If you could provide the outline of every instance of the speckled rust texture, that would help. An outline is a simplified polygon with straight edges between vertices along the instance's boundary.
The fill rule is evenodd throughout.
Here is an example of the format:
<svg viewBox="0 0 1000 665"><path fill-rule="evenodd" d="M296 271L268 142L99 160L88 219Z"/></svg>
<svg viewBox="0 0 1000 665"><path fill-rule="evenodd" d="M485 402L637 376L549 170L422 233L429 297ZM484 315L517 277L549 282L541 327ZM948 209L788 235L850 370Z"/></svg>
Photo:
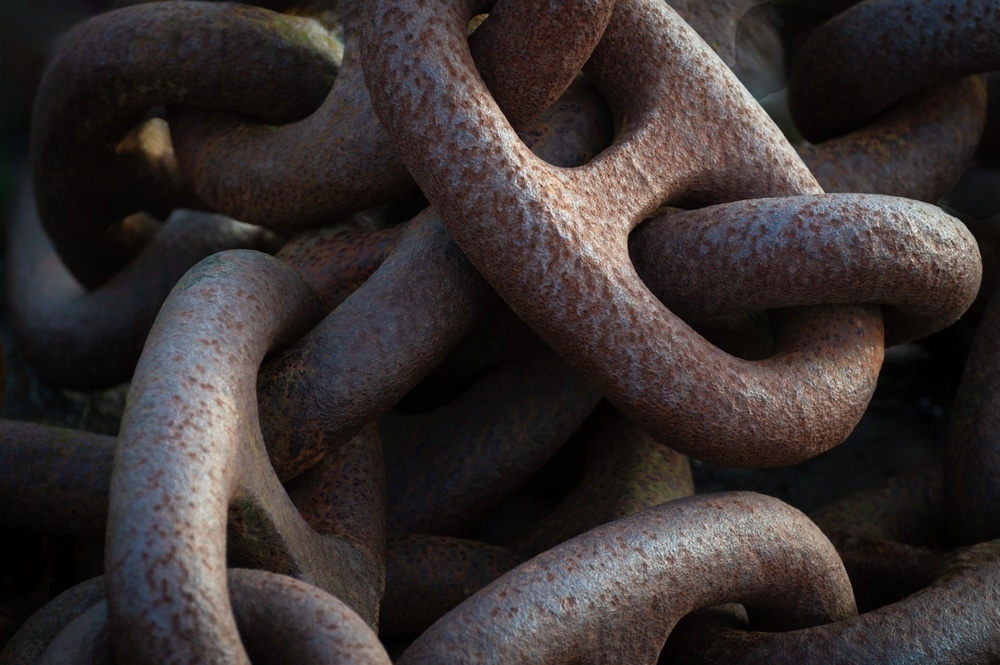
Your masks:
<svg viewBox="0 0 1000 665"><path fill-rule="evenodd" d="M432 208L410 222L393 252L363 285L298 342L277 355L263 367L258 381L262 425L268 450L280 478L287 479L299 474L405 396L457 343L494 303L488 287L471 267Z"/></svg>
<svg viewBox="0 0 1000 665"><path fill-rule="evenodd" d="M151 201L166 206L199 206L199 201L179 175L170 142L160 150L146 152L141 145L124 157L115 148L154 106L166 104L221 104L224 100L261 119L284 123L311 111L322 100L337 70L328 34L304 20L234 3L164 2L117 9L81 23L62 38L40 82L32 119L32 165L36 197L42 222L67 269L88 288L98 286L132 256L127 247L109 246L105 232L124 216L147 208ZM315 71L310 89L286 72L302 69ZM228 75L235 67L249 75L234 78ZM247 53L254 53L252 67L243 66Z"/></svg>
<svg viewBox="0 0 1000 665"><path fill-rule="evenodd" d="M858 128L891 105L918 91L966 76L1000 69L1000 54L995 47L1000 37L1000 7L996 3L971 0L866 0L837 16L812 34L794 58L789 80L789 103L796 126L808 140L817 142Z"/></svg>
<svg viewBox="0 0 1000 665"><path fill-rule="evenodd" d="M669 633L680 617L701 606L740 601L769 629L800 628L851 616L855 610L849 581L832 545L805 516L775 499L750 493L724 493L679 499L596 528L531 559L478 592L423 633L397 662L402 663L653 663Z"/></svg>
<svg viewBox="0 0 1000 665"><path fill-rule="evenodd" d="M516 313L627 415L655 435L666 436L683 452L733 465L792 464L839 443L855 425L870 396L881 353L881 324L874 310L840 311L841 343L852 347L840 369L818 383L811 376L834 363L800 353L802 375L763 365L743 365L706 343L653 297L637 277L627 255L627 236L632 227L662 203L819 193L818 185L777 129L699 38L664 5L633 0L618 3L611 21L585 72L609 100L617 123L616 142L588 164L571 170L554 168L533 158L507 125L478 80L462 36L463 15L377 1L370 6L369 21L379 27L365 44L366 77L375 107L429 200L438 208L462 250ZM460 98L414 93L405 82L416 77L445 81L470 92ZM804 325L821 335L829 312ZM417 52L418 43L435 41L436 53ZM732 423L753 423L746 432ZM466 128L471 121L478 129L473 136ZM401 38L414 34L413 45Z"/></svg>
<svg viewBox="0 0 1000 665"><path fill-rule="evenodd" d="M976 240L964 224L935 206L901 198L855 194L840 194L742 201L652 218L642 223L630 237L631 257L649 289L677 315L694 320L802 305L865 303L883 305L888 345L919 339L953 324L969 308L978 293L983 269Z"/></svg>
<svg viewBox="0 0 1000 665"><path fill-rule="evenodd" d="M259 664L290 663L300 665L323 662L365 665L388 665L390 660L376 635L355 612L338 599L312 586L291 578L262 570L230 569L227 573L227 584L236 624L243 644L253 662ZM98 665L109 662L112 657L104 579L98 576L67 591L32 619L16 637L15 650L6 650L1 661L5 665L27 665L31 663Z"/></svg>
<svg viewBox="0 0 1000 665"><path fill-rule="evenodd" d="M210 257L188 272L164 303L137 367L120 432L111 487L106 556L112 633L118 658L131 661L186 662L190 659L224 662L246 662L231 613L225 583L227 529L244 537L234 548L242 560L268 559L267 568L295 575L338 594L374 623L381 590L381 564L376 562L369 575L363 575L365 564L348 542L325 538L308 528L277 481L266 454L257 420L256 373L266 351L289 343L318 321L322 308L307 285L289 268L266 255L247 251L230 251Z"/></svg>
<svg viewBox="0 0 1000 665"><path fill-rule="evenodd" d="M302 232L286 243L276 255L278 259L294 268L313 289L328 310L332 311L369 278L395 248L401 232L407 227L400 225L394 227L368 232L353 228L340 226L326 226Z"/></svg>
<svg viewBox="0 0 1000 665"><path fill-rule="evenodd" d="M884 194L936 203L950 190L975 155L986 124L987 103L985 86L979 76L948 83L909 97L887 111L862 128L814 145L805 144L795 147L826 192L858 192Z"/></svg>
<svg viewBox="0 0 1000 665"><path fill-rule="evenodd" d="M200 196L216 209L247 222L284 226L322 223L414 190L413 182L370 105L363 78L358 40L360 2L352 1L340 5L345 35L345 61L323 105L312 115L296 123L275 127L250 124L237 115L187 111L175 114L178 160ZM557 99L572 81L601 36L614 3L609 0L547 2L544 13L535 2L503 2L471 39L472 50L492 93L515 127L530 121ZM433 88L433 81L411 80L416 91L424 84ZM275 154L284 155L280 161L272 159ZM233 105L228 110L246 112Z"/></svg>
<svg viewBox="0 0 1000 665"><path fill-rule="evenodd" d="M689 625L682 635L672 636L667 654L685 663L789 664L807 662L842 664L868 662L964 664L996 662L1000 655L1000 626L993 617L1000 598L1000 541L989 541L955 553L945 571L931 586L896 603L847 619L807 629L780 633L749 632L706 622Z"/></svg>

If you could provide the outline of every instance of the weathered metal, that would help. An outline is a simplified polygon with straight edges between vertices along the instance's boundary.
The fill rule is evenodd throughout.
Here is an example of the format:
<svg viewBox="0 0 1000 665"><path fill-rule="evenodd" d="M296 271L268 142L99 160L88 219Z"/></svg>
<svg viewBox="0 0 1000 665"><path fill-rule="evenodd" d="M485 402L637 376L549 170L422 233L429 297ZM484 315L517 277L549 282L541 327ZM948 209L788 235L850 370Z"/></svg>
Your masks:
<svg viewBox="0 0 1000 665"><path fill-rule="evenodd" d="M535 473L584 421L600 399L600 394L577 376L550 350L493 368L450 403L427 414L431 425L419 425L420 416L411 416L395 427L404 438L386 440L387 528L393 532L450 535L460 535Z"/></svg>
<svg viewBox="0 0 1000 665"><path fill-rule="evenodd" d="M312 586L295 579L262 570L230 569L227 573L227 585L235 619L242 643L256 664L337 662L364 665L388 665L391 661L373 631L352 609L336 598ZM35 664L98 665L121 661L112 655L104 578L95 578L67 591L32 619L12 641L13 649L6 650L0 660L7 665ZM201 657L218 661L221 653L206 653Z"/></svg>
<svg viewBox="0 0 1000 665"><path fill-rule="evenodd" d="M395 11L390 1L370 4L371 31L365 47L366 78L375 108L427 197L440 211L459 247L514 311L618 407L654 435L671 432L671 445L695 457L704 457L709 447L723 452L714 460L736 465L778 465L798 462L840 442L857 422L872 392L881 354L881 324L875 310L840 310L834 320L802 322L798 330L826 331L839 324L853 350L849 368L805 382L768 365L741 363L707 344L649 293L633 270L627 254L627 232L662 203L716 201L820 192L815 181L770 120L683 22L666 6L631 0L617 3L610 25L587 66L588 76L609 99L619 124L615 143L587 164L571 171L556 169L534 158L511 130L477 77L461 31L464 14L445 17L426 8ZM404 58L409 76L451 82L470 92L458 100L444 95L415 94L399 73ZM408 34L433 35L435 50L402 37ZM697 108L700 126L715 129L711 142L690 125ZM472 119L482 130L471 136L460 129ZM831 368L818 362L809 366L809 377ZM754 413L737 426L733 414Z"/></svg>
<svg viewBox="0 0 1000 665"><path fill-rule="evenodd" d="M243 248L265 250L276 242L263 230L218 215L188 210L175 210L133 259L97 289L87 291L63 265L40 224L28 181L19 191L17 205L7 226L8 258L6 268L7 293L12 330L28 363L46 381L68 389L91 390L106 388L125 382L132 376L146 336L161 305L172 287L189 268L208 255L228 249Z"/></svg>
<svg viewBox="0 0 1000 665"><path fill-rule="evenodd" d="M237 115L187 111L176 114L178 160L200 196L216 209L247 222L286 226L326 223L343 215L413 191L414 184L370 106L362 72L359 40L361 1L338 3L344 34L344 63L322 106L305 120L281 126L252 125ZM481 75L514 124L521 126L550 106L566 89L601 36L614 4L612 0L558 1L541 8L533 2L502 2L469 40ZM559 39L572 25L575 39ZM492 3L480 2L476 13L487 10ZM246 113L241 107L233 105L227 110ZM287 155L286 159L275 162L273 154ZM418 90L425 83L414 80Z"/></svg>
<svg viewBox="0 0 1000 665"><path fill-rule="evenodd" d="M990 2L935 0L866 0L855 5L813 32L795 56L789 79L789 103L796 126L808 140L818 142L860 127L893 104L916 92L971 75L997 70L1000 66L995 45L1000 37L1000 8Z"/></svg>
<svg viewBox="0 0 1000 665"><path fill-rule="evenodd" d="M982 268L976 240L963 223L934 206L902 198L854 194L827 195L750 200L672 213L644 221L630 236L630 255L647 287L675 313L688 321L797 306L865 303L882 305L887 344L899 344L924 337L954 323L971 305L980 287ZM854 348L843 347L844 363L857 356ZM833 343L825 354L830 359L836 357Z"/></svg>
<svg viewBox="0 0 1000 665"><path fill-rule="evenodd" d="M584 427L582 448L585 456L585 472L579 481L561 502L526 532L518 536L511 546L525 556L534 556L590 529L654 506L694 494L695 490L690 464L687 458L655 440L608 405L600 405Z"/></svg>
<svg viewBox="0 0 1000 665"><path fill-rule="evenodd" d="M738 491L678 499L597 528L542 553L494 581L432 625L403 654L398 663L655 663L670 630L680 618L699 607L741 601L761 624L771 630L801 628L853 616L855 609L850 584L832 545L804 515L773 498Z"/></svg>
<svg viewBox="0 0 1000 665"><path fill-rule="evenodd" d="M292 342L318 320L323 308L305 283L289 268L264 254L235 250L206 259L186 274L163 304L136 370L118 440L110 492L105 564L111 631L117 657L132 662L183 662L220 657L245 662L226 591L227 530L237 535L239 559L295 576L336 593L373 625L385 575L380 553L385 525L376 500L382 493L381 453L376 432L362 431L353 446L342 447L341 454L356 453L345 478L353 493L339 493L340 506L330 506L333 519L346 516L350 538L323 536L310 529L286 495L269 463L258 423L255 376L266 352ZM326 489L322 483L309 492Z"/></svg>
<svg viewBox="0 0 1000 665"><path fill-rule="evenodd" d="M972 157L985 122L983 83L956 79L992 62L999 10L984 2L788 0L814 18L856 5L805 40L790 92L814 146L792 147L734 75L737 25L759 0L666 4L657 0L563 2L348 0L335 4L269 3L288 14L232 4L171 1L109 12L74 29L62 42L42 83L34 126L34 193L59 257L44 248L39 228L14 226L11 271L41 290L15 289L36 364L129 374L137 353L122 340L148 334L117 440L0 421L0 521L62 534L106 535L107 604L93 583L56 600L15 638L0 663L108 660L123 662L311 662L340 655L363 663L389 661L371 628L406 662L654 662L694 648L688 659L995 661L996 543L951 552L956 543L991 539L994 468L989 392L993 312L987 314L953 421L944 503L937 470L840 501L808 518L774 499L744 492L695 496L687 456L744 467L792 465L837 445L854 427L876 387L884 346L923 338L956 321L977 295L983 268L975 239L958 220L929 205L892 196L824 194L820 187L890 193L935 201ZM286 236L178 215L161 227L136 210L164 217L178 205L215 208L292 236L274 258L247 251L218 254L187 271L180 263L245 240L275 251ZM885 38L870 62L847 24ZM736 618L724 607L677 623L692 610L737 601L746 611ZM136 307L102 304L114 292L129 293ZM122 365L94 361L86 337Z"/></svg>
<svg viewBox="0 0 1000 665"><path fill-rule="evenodd" d="M163 217L174 207L203 207L179 171L165 124L154 119L137 141L128 137L155 106L174 104L235 104L244 112L272 122L286 122L309 112L322 101L338 69L332 37L313 21L253 7L226 3L193 3L180 1L138 5L111 11L79 24L62 38L39 85L32 118L32 169L36 200L43 225L63 263L87 289L100 285L131 259L143 238L121 237L120 219L141 210ZM307 82L284 74L302 68L315 73ZM254 53L254 67L241 66L245 53ZM235 67L247 76L224 76Z"/></svg>
<svg viewBox="0 0 1000 665"><path fill-rule="evenodd" d="M892 195L936 203L950 190L977 153L986 124L987 101L985 87L980 77L972 77L944 84L927 91L916 93L887 110L860 129L816 143L795 146L799 154L827 192L860 192Z"/></svg>
<svg viewBox="0 0 1000 665"><path fill-rule="evenodd" d="M995 662L1000 656L997 622L988 619L1000 599L996 577L1000 574L1000 542L990 541L966 548L953 554L948 565L932 585L898 602L857 616L810 628L786 632L762 632L734 627L731 617L707 617L675 632L666 654L684 663L800 663L808 660L827 663L896 662L955 664Z"/></svg>

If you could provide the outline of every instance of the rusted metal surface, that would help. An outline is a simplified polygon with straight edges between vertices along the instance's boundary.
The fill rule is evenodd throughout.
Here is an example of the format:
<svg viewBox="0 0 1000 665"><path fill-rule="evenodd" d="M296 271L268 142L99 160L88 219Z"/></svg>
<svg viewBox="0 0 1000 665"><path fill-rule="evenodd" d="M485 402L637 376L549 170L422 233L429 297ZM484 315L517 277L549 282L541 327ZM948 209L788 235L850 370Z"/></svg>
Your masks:
<svg viewBox="0 0 1000 665"><path fill-rule="evenodd" d="M843 194L744 201L654 217L642 223L630 237L631 257L649 289L685 321L805 305L867 303L883 305L887 344L898 344L920 338L953 324L976 298L982 271L977 242L964 224L935 206L895 197Z"/></svg>
<svg viewBox="0 0 1000 665"><path fill-rule="evenodd" d="M513 544L514 549L528 556L534 556L590 529L660 504L694 494L695 488L689 461L686 457L654 440L609 406L603 405L592 416L589 429L584 430L586 470L582 478L563 500L525 534L519 536Z"/></svg>
<svg viewBox="0 0 1000 665"><path fill-rule="evenodd" d="M839 443L856 423L871 395L881 353L881 325L874 310L840 311L841 325L855 332L839 341L852 349L850 365L820 381L803 382L766 365L741 365L704 342L648 292L635 274L627 255L626 238L632 227L663 202L819 193L818 185L749 96L733 99L731 73L702 55L698 78L683 75L704 45L669 8L630 1L618 3L605 36L589 62L587 73L627 124L619 127L616 142L590 163L572 171L557 170L534 158L498 118L499 111L474 75L474 67L462 41L461 20L418 11L392 12L390 3L372 3L370 21L384 27L366 49L367 78L376 109L429 200L438 208L464 253L520 317L623 411L653 434L670 431L680 452L733 465L791 464ZM741 146L741 160L714 160L711 149L735 151L718 134L703 152L683 156L671 137L684 130L676 124L693 112L681 103L706 105L705 113L733 113L703 120L714 127L725 127L731 141ZM410 75L452 81L473 93L459 100L415 94L394 73L405 56ZM432 34L439 45L439 61L391 35ZM754 412L753 433L715 427L740 412ZM433 118L444 139L431 142L417 127ZM472 116L484 131L467 138L459 128ZM631 53L658 54L641 64L623 56ZM820 331L833 322L819 320L798 327ZM725 386L703 379L707 375L733 377ZM727 106L707 106L718 95L727 95ZM858 345L868 347L866 364L859 363ZM532 248L528 255L506 251L510 246ZM829 368L815 365L803 370L811 376ZM478 158L473 163L458 157L471 151ZM619 191L601 196L613 181ZM783 380L795 381L795 390L780 385ZM459 191L446 184L464 182ZM628 87L641 77L643 87ZM586 221L575 213L586 209Z"/></svg>
<svg viewBox="0 0 1000 665"><path fill-rule="evenodd" d="M679 499L597 528L545 552L496 580L423 632L397 663L435 662L654 663L674 623L696 608L727 602L741 602L768 628L800 628L852 616L855 611L850 584L832 545L805 516L775 499L750 493L724 493Z"/></svg>
<svg viewBox="0 0 1000 665"><path fill-rule="evenodd" d="M174 211L133 259L99 288L88 292L66 269L40 225L29 185L26 181L19 194L18 204L6 232L10 253L6 268L6 280L13 331L27 360L44 379L56 385L79 390L106 388L127 381L132 375L146 336L163 301L179 278L199 260L219 251L236 248L265 249L275 242L263 229L246 225L218 215L187 210Z"/></svg>
<svg viewBox="0 0 1000 665"><path fill-rule="evenodd" d="M236 661L245 661L225 589L227 513L228 529L242 536L241 558L277 571L297 575L346 599L368 622L374 622L384 577L383 563L364 557L371 534L385 528L383 520L362 520L365 530L351 534L361 544L319 536L308 527L282 490L267 457L257 420L255 375L265 353L292 341L317 320L322 308L307 286L287 267L259 253L234 251L208 258L189 272L164 303L137 367L119 437L110 492L106 561L111 627L117 656L132 661L180 662L225 653ZM356 481L371 482L376 495L382 491L380 453L366 456L378 462L355 470ZM377 436L369 431L359 436L369 442L361 448L378 446ZM368 496L361 513L376 509Z"/></svg>
<svg viewBox="0 0 1000 665"><path fill-rule="evenodd" d="M455 345L494 302L487 287L451 239L443 223L431 208L410 222L393 252L364 284L298 342L276 355L263 367L258 381L262 427L272 461L280 478L294 477L405 396Z"/></svg>
<svg viewBox="0 0 1000 665"><path fill-rule="evenodd" d="M584 421L600 399L600 394L582 380L550 351L493 368L448 405L430 412L431 426L412 425L415 415L396 427L405 438L386 441L387 527L390 531L450 535L459 535L535 473ZM418 427L423 435L413 435Z"/></svg>
<svg viewBox="0 0 1000 665"><path fill-rule="evenodd" d="M210 105L226 100L253 116L275 122L288 121L309 112L321 102L337 71L331 36L313 22L252 7L221 3L164 2L125 7L82 23L63 37L39 87L32 120L32 166L35 194L42 222L66 268L88 289L100 285L130 259L135 249L108 233L124 216L141 210L161 215L175 207L199 207L200 202L178 171L170 140L162 128L144 141L122 143L153 107L168 104ZM243 68L249 77L205 76L209 69L222 73L237 66L247 52L257 53L255 67ZM305 88L302 81L283 75L301 68L316 72Z"/></svg>
<svg viewBox="0 0 1000 665"><path fill-rule="evenodd" d="M986 123L987 102L985 88L979 76L948 83L933 89L915 94L891 108L860 129L811 145L796 146L799 153L826 192L863 192L893 195L936 203L949 191L977 152Z"/></svg>
<svg viewBox="0 0 1000 665"><path fill-rule="evenodd" d="M838 550L850 577L860 611L868 611L897 601L930 585L940 573L945 560L946 546L946 512L944 504L940 469L932 468L913 471L889 479L873 489L855 492L810 514L810 518L821 528Z"/></svg>
<svg viewBox="0 0 1000 665"><path fill-rule="evenodd" d="M391 663L373 631L352 609L336 598L315 587L291 578L261 570L229 569L227 576L227 585L235 619L243 643L255 664L336 662L371 665ZM3 662L7 665L24 663L95 665L121 661L112 659L104 578L94 578L66 592L23 628L17 639L23 645L15 659Z"/></svg>
<svg viewBox="0 0 1000 665"><path fill-rule="evenodd" d="M276 257L294 268L319 296L327 310L332 311L369 278L395 248L404 226L400 225L384 229L368 231L345 225L312 229L298 234L281 248Z"/></svg>
<svg viewBox="0 0 1000 665"><path fill-rule="evenodd" d="M344 28L344 63L324 103L312 116L293 124L275 127L250 125L234 114L219 116L193 111L177 116L178 159L201 197L216 209L245 221L262 224L301 225L321 223L412 191L413 183L370 106L362 72L359 38L361 2L355 0L338 4ZM552 104L569 85L602 34L614 3L609 0L550 2L543 13L535 3L504 2L474 34L470 44L492 93L507 113L511 123L522 126ZM570 26L575 26L573 40L559 39ZM277 163L271 158L275 153L292 156ZM480 2L477 14L492 3ZM246 113L243 108L233 105L230 111Z"/></svg>
<svg viewBox="0 0 1000 665"><path fill-rule="evenodd" d="M768 633L735 629L718 619L694 623L686 627L681 643L679 634L671 637L678 643L669 645L668 654L685 663L799 663L807 661L830 663L880 662L925 663L976 663L995 662L1000 656L997 622L983 618L993 613L999 598L997 579L1000 562L1000 543L990 540L955 553L946 569L931 586L896 603L851 618L797 631Z"/></svg>
<svg viewBox="0 0 1000 665"><path fill-rule="evenodd" d="M796 125L806 138L815 142L856 129L893 104L918 91L971 75L997 70L1000 66L995 45L1000 37L1000 8L989 2L934 0L866 0L837 16L811 35L794 59L789 81L789 101Z"/></svg>
<svg viewBox="0 0 1000 665"><path fill-rule="evenodd" d="M986 315L957 412L943 490L938 468L840 501L807 517L775 499L749 493L695 494L690 459L764 468L795 464L834 447L855 427L876 388L885 346L924 339L959 319L977 296L983 271L977 241L956 218L914 198L935 202L973 157L985 122L983 81L959 78L992 61L982 45L996 34L996 11L985 3L793 1L812 20L844 10L807 40L794 67L791 102L814 145L792 146L734 75L740 30L774 46L777 71L805 38L763 21L758 0L667 4L657 0L567 2L346 0L336 3L270 2L278 12L232 4L171 1L111 11L72 30L55 54L39 93L33 150L36 199L58 256L43 246L40 228L13 226L12 274L40 290L13 286L36 364L65 384L72 369L133 379L117 440L0 420L0 523L92 538L106 532L107 603L93 585L79 588L42 611L0 656L4 662L317 662L388 662L387 648L403 662L654 662L694 649L682 662L752 658L861 662L899 657L946 662L995 660L996 545L989 542L995 495L989 411L992 313ZM888 50L838 82L819 65L865 58L848 23L875 35L897 17ZM887 75L905 84L844 125L822 113ZM940 64L906 58L905 33L922 23ZM156 223L179 205L213 208L273 231L187 213ZM245 241L278 254L228 250L187 268L204 255ZM135 307L101 304L117 292L131 294ZM833 96L812 110L814 89ZM970 32L968 55L950 56Z"/></svg>

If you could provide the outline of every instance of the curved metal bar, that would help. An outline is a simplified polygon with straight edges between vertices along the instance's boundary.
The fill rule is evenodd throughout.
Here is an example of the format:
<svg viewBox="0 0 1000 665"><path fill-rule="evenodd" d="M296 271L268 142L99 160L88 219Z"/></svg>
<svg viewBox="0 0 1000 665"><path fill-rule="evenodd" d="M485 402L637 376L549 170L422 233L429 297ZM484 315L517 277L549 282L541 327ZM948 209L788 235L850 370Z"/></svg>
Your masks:
<svg viewBox="0 0 1000 665"><path fill-rule="evenodd" d="M694 494L695 490L689 459L657 441L605 404L584 425L586 468L584 475L565 498L525 534L517 538L511 547L526 556L534 556L567 540L598 526L654 506Z"/></svg>
<svg viewBox="0 0 1000 665"><path fill-rule="evenodd" d="M255 117L283 123L313 111L331 86L338 66L331 37L313 21L240 4L173 1L126 7L99 15L76 26L62 38L40 82L32 117L32 165L36 200L43 225L65 266L87 289L96 287L118 271L134 254L106 233L124 216L142 210L162 214L174 207L199 207L203 205L179 174L169 138L163 132L150 142L122 142L152 107L167 104L233 104ZM302 69L313 72L306 84L286 73ZM247 53L256 53L251 67L243 61ZM245 76L228 76L235 67Z"/></svg>
<svg viewBox="0 0 1000 665"><path fill-rule="evenodd" d="M229 569L227 575L229 593L240 637L255 665L290 663L299 664L328 663L366 665L388 665L391 661L370 627L350 608L335 597L303 582L281 575L261 570ZM107 604L105 598L104 578L94 578L68 591L40 611L34 623L49 623L47 632L33 631L37 643L11 643L0 658L7 665L104 665L112 661ZM205 653L199 662L219 662L221 654Z"/></svg>
<svg viewBox="0 0 1000 665"><path fill-rule="evenodd" d="M369 534L357 534L359 549L351 543L321 536L308 527L282 489L267 458L258 423L255 378L264 354L299 337L319 319L323 309L307 285L289 268L264 254L232 250L202 261L181 280L163 305L139 362L120 431L111 486L105 564L112 635L118 657L133 662L184 662L212 657L229 662L247 662L239 640L225 587L227 526L254 538L256 549L245 548L242 557L271 558L270 569L299 576L337 594L373 623L383 584L383 564L365 560ZM367 477L380 485L381 469L368 469ZM381 532L385 522L365 526ZM370 448L378 436L364 435ZM231 505L237 516L227 520Z"/></svg>
<svg viewBox="0 0 1000 665"><path fill-rule="evenodd" d="M429 207L403 226L392 251L370 278L300 342L277 356L262 369L259 386L263 430L271 458L281 479L294 477L345 440L362 425L383 414L405 396L461 342L485 317L503 305L454 242L436 210ZM592 86L578 77L559 101L522 129L527 145L549 163L572 167L589 158L611 139L607 107ZM287 259L294 263L309 259L307 255Z"/></svg>
<svg viewBox="0 0 1000 665"><path fill-rule="evenodd" d="M450 535L459 535L533 475L585 420L598 402L601 395L583 381L550 350L499 366L484 375L455 400L429 414L434 424L420 436L387 442L387 528L393 532ZM403 425L404 431L413 431L409 425ZM418 415L405 420L421 420Z"/></svg>
<svg viewBox="0 0 1000 665"><path fill-rule="evenodd" d="M343 215L413 191L413 182L372 110L363 78L358 40L360 3L355 0L340 5L345 33L345 62L322 107L303 121L278 127L253 125L234 113L187 111L174 115L178 159L201 197L218 210L247 222L297 226L327 222ZM470 41L481 75L513 124L522 126L557 100L576 75L600 37L610 16L614 0L561 0L544 4L506 0L498 4ZM479 1L476 13L488 10L493 2ZM276 163L274 153L287 156ZM568 30L574 38L563 39Z"/></svg>
<svg viewBox="0 0 1000 665"><path fill-rule="evenodd" d="M114 437L4 419L0 421L0 524L54 534L100 536L104 533L107 514L108 490L116 441Z"/></svg>
<svg viewBox="0 0 1000 665"><path fill-rule="evenodd" d="M249 226L221 216L187 210L176 210L129 264L95 290L87 291L62 264L40 223L29 185L21 188L7 231L8 252L6 278L12 330L28 364L46 381L68 389L89 390L107 388L127 381L132 375L146 337L158 311L173 286L188 269L203 258L217 252L234 248L265 249L274 242L262 228Z"/></svg>
<svg viewBox="0 0 1000 665"><path fill-rule="evenodd" d="M885 194L936 203L948 192L971 162L978 148L986 123L987 102L985 87L978 76L948 83L928 91L917 93L889 109L861 129L812 145L797 145L796 150L827 192L856 192Z"/></svg>
<svg viewBox="0 0 1000 665"><path fill-rule="evenodd" d="M780 665L810 661L839 664L870 662L957 664L996 662L1000 655L1000 628L995 620L984 621L984 617L994 617L1000 594L1000 542L992 540L955 553L945 571L931 586L898 602L849 619L792 632L765 633L735 629L716 620L695 622L675 632L668 647L668 655L686 663L766 663Z"/></svg>
<svg viewBox="0 0 1000 665"><path fill-rule="evenodd" d="M860 611L868 611L897 601L931 584L940 574L945 561L946 521L940 469L927 469L907 473L891 478L872 489L854 492L810 514L810 518L821 528L838 550L850 577Z"/></svg>
<svg viewBox="0 0 1000 665"><path fill-rule="evenodd" d="M969 352L950 418L945 461L945 498L947 507L949 536L958 544L969 544L1000 537L1000 418L1000 290L996 290L990 298Z"/></svg>
<svg viewBox="0 0 1000 665"><path fill-rule="evenodd" d="M645 283L673 312L687 321L802 305L869 303L883 305L887 344L903 343L937 332L957 321L976 298L983 271L977 241L963 223L934 206L896 197L856 194L813 196L749 200L668 214L645 221L630 235L630 255Z"/></svg>
<svg viewBox="0 0 1000 665"><path fill-rule="evenodd" d="M918 91L971 75L1000 69L1000 56L995 46L1000 39L1000 8L989 2L938 0L866 0L837 16L811 34L793 60L789 81L789 103L796 126L808 140L818 142L860 127L891 105Z"/></svg>
<svg viewBox="0 0 1000 665"><path fill-rule="evenodd" d="M437 620L477 591L524 561L524 557L506 548L481 542L449 537L412 534L389 534L386 549L386 591L383 597L379 623L379 635L390 638L414 638L423 632Z"/></svg>
<svg viewBox="0 0 1000 665"><path fill-rule="evenodd" d="M35 665L49 644L76 618L95 605L103 601L106 596L103 577L98 577L83 582L61 593L28 619L0 652L0 665Z"/></svg>
<svg viewBox="0 0 1000 665"><path fill-rule="evenodd" d="M743 602L754 619L771 629L804 627L851 616L855 611L850 584L832 545L806 517L778 500L753 493L736 492L700 495L673 501L594 529L533 558L479 591L424 632L396 662L407 665L415 663L655 663L668 634L679 619L696 608L727 602Z"/></svg>

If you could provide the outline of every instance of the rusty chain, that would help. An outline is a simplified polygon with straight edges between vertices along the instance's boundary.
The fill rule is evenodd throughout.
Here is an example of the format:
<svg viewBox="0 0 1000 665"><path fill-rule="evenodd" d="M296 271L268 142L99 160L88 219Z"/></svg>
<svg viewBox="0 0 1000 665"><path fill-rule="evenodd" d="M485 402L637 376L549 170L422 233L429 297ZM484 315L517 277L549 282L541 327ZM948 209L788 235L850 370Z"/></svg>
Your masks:
<svg viewBox="0 0 1000 665"><path fill-rule="evenodd" d="M926 662L985 662L1000 659L993 608L997 601L996 336L1000 295L986 308L957 394L943 467L906 475L807 515L776 499L748 492L696 493L689 459L758 468L798 464L842 443L869 407L887 347L920 340L955 323L978 297L983 269L978 242L966 225L936 205L996 129L982 74L995 69L1000 9L987 2L796 0L780 4L812 13L812 29L793 36L758 20L749 27L787 50L789 112L807 141L793 145L738 79L740 21L763 1L576 0L569 2L363 0L251 5L169 0L108 11L78 25L59 42L40 84L32 124L31 164L7 238L12 321L22 353L44 378L66 387L89 389L129 380L127 406L116 438L0 419L0 524L104 540L104 574L53 599L0 652L0 663L209 662L854 662L907 657ZM559 472L571 479L545 506L531 507L529 486Z"/></svg>

